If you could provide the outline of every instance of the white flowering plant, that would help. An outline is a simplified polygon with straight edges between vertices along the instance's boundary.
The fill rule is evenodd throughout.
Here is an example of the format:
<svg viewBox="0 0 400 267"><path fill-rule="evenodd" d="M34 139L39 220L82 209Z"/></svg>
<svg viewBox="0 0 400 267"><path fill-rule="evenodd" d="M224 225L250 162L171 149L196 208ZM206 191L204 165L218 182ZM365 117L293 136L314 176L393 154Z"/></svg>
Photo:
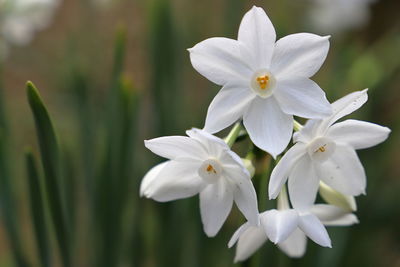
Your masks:
<svg viewBox="0 0 400 267"><path fill-rule="evenodd" d="M234 202L247 220L233 235L228 244L229 248L236 244L236 255L234 261L242 261L248 258L269 239L290 257L302 257L306 251L307 237L322 247L334 247L324 226L348 226L357 223L355 197L366 192L367 178L362 164L357 155L356 150L374 146L387 139L391 129L372 123L352 119L336 122L361 107L368 99L367 90L357 91L343 97L330 104L320 86L310 79L320 68L325 60L329 49L329 36L320 36L309 33L299 33L286 36L276 41L275 29L264 10L254 6L242 19L237 40L220 37L207 39L189 49L191 63L198 72L212 82L222 87L209 106L203 130L194 128L187 131L187 136L175 136L161 137L145 141L145 146L154 153L168 160L150 169L143 179L140 189L140 195L162 202L185 198L199 194L201 219L207 236L216 236L227 218ZM278 198L276 209L259 211L256 192L251 180L255 167L230 149L240 135L249 138L253 145L269 154L276 162L276 166L270 173L268 193L270 199ZM212 135L234 124L228 136L224 140ZM309 119L304 125L294 120L294 116ZM325 203L316 203L318 191ZM288 148L291 138L294 144Z"/></svg>

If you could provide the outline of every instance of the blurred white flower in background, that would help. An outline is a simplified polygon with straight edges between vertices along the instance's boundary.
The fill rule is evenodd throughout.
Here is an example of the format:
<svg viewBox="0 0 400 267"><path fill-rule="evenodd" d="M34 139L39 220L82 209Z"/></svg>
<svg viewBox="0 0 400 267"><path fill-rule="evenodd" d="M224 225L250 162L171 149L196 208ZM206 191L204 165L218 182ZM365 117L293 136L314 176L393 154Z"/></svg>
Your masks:
<svg viewBox="0 0 400 267"><path fill-rule="evenodd" d="M0 59L6 57L9 45L20 45L18 46L27 45L33 38L35 33L47 27L51 22L55 10L60 4L61 0L0 0Z"/></svg>
<svg viewBox="0 0 400 267"><path fill-rule="evenodd" d="M310 21L315 30L321 34L330 33L330 34L342 32L348 30L357 29L365 25L368 21L370 17L370 5L378 0L313 0L312 7L310 10Z"/></svg>

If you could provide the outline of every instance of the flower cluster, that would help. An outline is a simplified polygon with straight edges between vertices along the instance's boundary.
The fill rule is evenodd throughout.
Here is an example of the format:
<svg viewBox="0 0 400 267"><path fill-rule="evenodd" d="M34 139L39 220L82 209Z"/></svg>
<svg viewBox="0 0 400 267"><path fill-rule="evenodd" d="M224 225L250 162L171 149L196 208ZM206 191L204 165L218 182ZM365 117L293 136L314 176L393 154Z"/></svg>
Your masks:
<svg viewBox="0 0 400 267"><path fill-rule="evenodd" d="M215 236L221 228L229 213L234 201L247 220L233 235L228 245L237 244L235 262L247 259L268 239L277 244L279 248L291 257L300 257L305 253L307 237L324 247L331 247L331 241L324 226L349 225L359 222L352 212L356 210L355 196L365 194L366 180L364 169L355 151L376 145L384 141L390 133L389 129L372 123L355 120L336 121L358 109L367 101L367 90L354 92L330 104L321 88L310 78L319 70L327 55L329 47L329 38L307 33L292 34L276 41L275 29L262 8L254 7L244 16L239 29L238 40L223 38L211 38L199 43L189 50L193 67L206 78L222 87L208 108L204 129L193 129L186 132L188 136L168 136L145 141L145 146L154 153L169 160L152 168L143 179L140 190L140 195L159 201L167 201L199 195L201 216L205 233L209 236ZM255 188L251 181L251 173L244 160L230 149L240 131L241 120L248 136L254 145L268 153L278 162L271 174L269 184L269 199L278 198L277 208L259 213ZM212 135L236 123L228 137L224 140ZM304 126L294 121L293 115L309 119ZM327 204L315 204L318 191ZM278 157L287 147L292 137L294 144L282 157Z"/></svg>

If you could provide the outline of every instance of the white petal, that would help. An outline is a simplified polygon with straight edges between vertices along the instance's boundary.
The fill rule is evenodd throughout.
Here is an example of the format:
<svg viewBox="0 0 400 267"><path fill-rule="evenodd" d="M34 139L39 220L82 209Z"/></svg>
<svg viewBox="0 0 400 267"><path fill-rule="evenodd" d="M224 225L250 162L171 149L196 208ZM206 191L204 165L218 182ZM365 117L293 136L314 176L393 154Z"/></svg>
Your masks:
<svg viewBox="0 0 400 267"><path fill-rule="evenodd" d="M304 211L308 210L312 206L315 201L317 193L319 186L319 179L314 169L312 161L308 154L302 157L295 165L291 172L289 176L288 186L290 199L294 209Z"/></svg>
<svg viewBox="0 0 400 267"><path fill-rule="evenodd" d="M202 221L204 230L208 237L212 237L216 235L222 226L230 212L232 207L233 201L233 193L230 186L226 184L226 180L221 177L218 182L214 184L210 184L206 187L200 193L200 209Z"/></svg>
<svg viewBox="0 0 400 267"><path fill-rule="evenodd" d="M324 91L313 81L307 78L299 78L291 77L290 79L280 80L277 83L277 87L274 92L274 95L278 101L283 111L288 114L292 114L300 117L309 118L323 118L332 114L331 104L327 101Z"/></svg>
<svg viewBox="0 0 400 267"><path fill-rule="evenodd" d="M233 87L228 84L222 88L220 92L215 96L208 109L204 130L210 133L218 132L224 129L234 123L238 120L242 118L244 113L252 101L256 96L249 88L241 87Z"/></svg>
<svg viewBox="0 0 400 267"><path fill-rule="evenodd" d="M257 197L256 192L252 183L249 176L247 175L240 174L242 171L240 167L235 168L225 168L226 174L229 177L235 182L233 183L234 189L233 188L234 195L234 200L237 206L249 222L253 225L259 225L259 216L257 201Z"/></svg>
<svg viewBox="0 0 400 267"><path fill-rule="evenodd" d="M186 162L169 161L162 167L156 166L156 169L151 169L144 179L146 181L143 187L143 194L145 197L153 199L160 202L164 202L184 198L190 197L197 194L205 185L204 181L198 176L197 172L198 164L194 163Z"/></svg>
<svg viewBox="0 0 400 267"><path fill-rule="evenodd" d="M284 113L275 99L272 97L265 99L258 97L253 100L252 104L244 115L243 121L244 125L248 132L250 138L256 146L268 152L275 158L286 148L291 138L293 127L293 117Z"/></svg>
<svg viewBox="0 0 400 267"><path fill-rule="evenodd" d="M238 40L246 45L246 46L250 52L252 62L253 62L256 69L269 68L275 44L276 36L275 30L270 20L263 9L258 7L253 6L251 10L246 13L241 22L238 35Z"/></svg>
<svg viewBox="0 0 400 267"><path fill-rule="evenodd" d="M297 143L298 142L304 143L308 143L312 141L315 137L319 135L318 131L321 123L322 123L322 120L313 119L309 119L305 124L300 131L294 133L293 136L293 142Z"/></svg>
<svg viewBox="0 0 400 267"><path fill-rule="evenodd" d="M234 233L228 243L228 248L232 248L236 243L244 232L251 226L247 221L246 223L242 224Z"/></svg>
<svg viewBox="0 0 400 267"><path fill-rule="evenodd" d="M217 37L213 38L207 39L195 45L193 48L189 49L191 62L194 68L202 75L213 82L220 85L224 85L229 82L244 84L248 83L249 79L251 78L252 72L245 60L241 57L240 44L238 41L226 38Z"/></svg>
<svg viewBox="0 0 400 267"><path fill-rule="evenodd" d="M208 156L204 148L198 141L185 136L167 136L144 141L146 147L154 153L162 157L170 159L182 159L203 160L207 158Z"/></svg>
<svg viewBox="0 0 400 267"><path fill-rule="evenodd" d="M325 60L329 49L329 36L322 37L314 34L306 33L299 33L286 36L278 40L276 44L271 64L271 70L278 79L281 77L288 77L295 76L308 78L314 75L318 71Z"/></svg>
<svg viewBox="0 0 400 267"><path fill-rule="evenodd" d="M276 244L283 241L287 239L292 232L297 228L298 224L298 213L294 210L279 210L281 211L275 210L270 210L264 213L260 216L261 224L262 224L269 239Z"/></svg>
<svg viewBox="0 0 400 267"><path fill-rule="evenodd" d="M343 97L332 103L332 111L333 111L332 115L324 119L319 126L319 132L324 133L328 128L331 125L339 119L353 112L358 109L368 100L367 89L363 90L354 92Z"/></svg>
<svg viewBox="0 0 400 267"><path fill-rule="evenodd" d="M251 179L251 176L249 171L246 167L243 160L239 157L236 153L229 149L230 150L225 150L219 158L219 159L224 166L227 167L232 167L237 168L235 167L240 167L240 175L242 175L244 174Z"/></svg>
<svg viewBox="0 0 400 267"><path fill-rule="evenodd" d="M236 263L240 261L243 261L249 258L253 254L267 241L267 237L263 228L254 226L250 226L244 230L240 236L237 244L235 257L234 262Z"/></svg>
<svg viewBox="0 0 400 267"><path fill-rule="evenodd" d="M347 226L355 224L359 222L357 218L354 214L347 212L344 210L338 207L332 205L322 204L317 204L312 207L310 211L315 215L316 215L321 222L325 225L330 226Z"/></svg>
<svg viewBox="0 0 400 267"><path fill-rule="evenodd" d="M324 162L314 166L320 179L329 186L343 194L348 195L356 196L365 192L366 184L366 177L364 169L356 153L352 147L347 146L337 145L335 151L332 155L331 158Z"/></svg>
<svg viewBox="0 0 400 267"><path fill-rule="evenodd" d="M160 172L170 161L167 161L156 165L153 167L147 172L142 180L140 187L140 195L141 197L146 195L146 193L153 182L154 181L155 181L157 177Z"/></svg>
<svg viewBox="0 0 400 267"><path fill-rule="evenodd" d="M186 131L186 134L192 138L196 140L205 148L207 156L207 158L212 157L219 159L221 156L225 151L230 150L229 146L221 139L203 130L197 129L198 128L193 128L191 129Z"/></svg>
<svg viewBox="0 0 400 267"><path fill-rule="evenodd" d="M307 245L307 239L305 234L298 228L296 228L296 229L286 240L281 242L277 244L280 249L286 254L290 257L294 258L298 258L302 257L305 253Z"/></svg>
<svg viewBox="0 0 400 267"><path fill-rule="evenodd" d="M286 181L292 169L297 162L306 152L306 146L303 144L297 143L286 152L272 171L269 183L269 199L275 199L278 195L283 185Z"/></svg>
<svg viewBox="0 0 400 267"><path fill-rule="evenodd" d="M311 214L306 214L299 217L299 228L312 240L316 243L324 247L331 247L331 241L327 232L324 226L323 225L315 215Z"/></svg>
<svg viewBox="0 0 400 267"><path fill-rule="evenodd" d="M376 145L386 140L391 131L388 127L383 127L379 125L367 122L356 120L347 120L335 124L328 129L327 135L337 142L352 146L355 149L361 149L371 147Z"/></svg>

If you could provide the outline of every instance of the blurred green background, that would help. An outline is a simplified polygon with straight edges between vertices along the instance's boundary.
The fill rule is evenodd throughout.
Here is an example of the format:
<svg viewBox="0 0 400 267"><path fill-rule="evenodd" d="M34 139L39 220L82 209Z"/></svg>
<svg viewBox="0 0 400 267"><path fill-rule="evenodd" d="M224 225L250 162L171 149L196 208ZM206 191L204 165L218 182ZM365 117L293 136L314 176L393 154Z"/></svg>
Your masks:
<svg viewBox="0 0 400 267"><path fill-rule="evenodd" d="M369 102L351 116L390 127L392 132L388 140L379 146L358 152L368 175L367 195L357 197L359 225L343 228L328 228L334 248L326 249L309 242L306 255L301 259L290 259L272 244L267 242L249 261L234 266L400 266L400 152L400 137L398 133L400 126L400 2L396 0L380 0L366 6L370 14L363 24L352 28L326 31L311 18L315 3L310 0L250 1L238 0L202 1L180 0L125 0L107 1L64 0L56 10L52 22L27 45L10 47L8 57L0 62L0 207L1 211L0 238L0 266L148 266L233 266L234 249L227 249L227 242L234 231L244 220L235 207L216 239L207 238L202 230L197 197L168 203L160 203L139 197L140 181L147 170L162 160L144 148L142 140L164 135L182 135L187 128L203 126L208 105L219 89L192 69L186 49L207 38L217 36L235 38L242 16L255 4L264 8L274 24L279 38L291 33L308 32L331 35L331 48L326 62L313 79L325 90L331 102L353 91L369 88ZM274 203L267 200L265 180L259 172L253 180L259 194L260 210L274 207ZM44 104L49 112L56 136L52 135L51 124L34 87L28 88L29 104L24 84L30 79L38 87ZM261 152L257 158L258 166L265 166L269 158ZM240 143L233 148L242 153Z"/></svg>

